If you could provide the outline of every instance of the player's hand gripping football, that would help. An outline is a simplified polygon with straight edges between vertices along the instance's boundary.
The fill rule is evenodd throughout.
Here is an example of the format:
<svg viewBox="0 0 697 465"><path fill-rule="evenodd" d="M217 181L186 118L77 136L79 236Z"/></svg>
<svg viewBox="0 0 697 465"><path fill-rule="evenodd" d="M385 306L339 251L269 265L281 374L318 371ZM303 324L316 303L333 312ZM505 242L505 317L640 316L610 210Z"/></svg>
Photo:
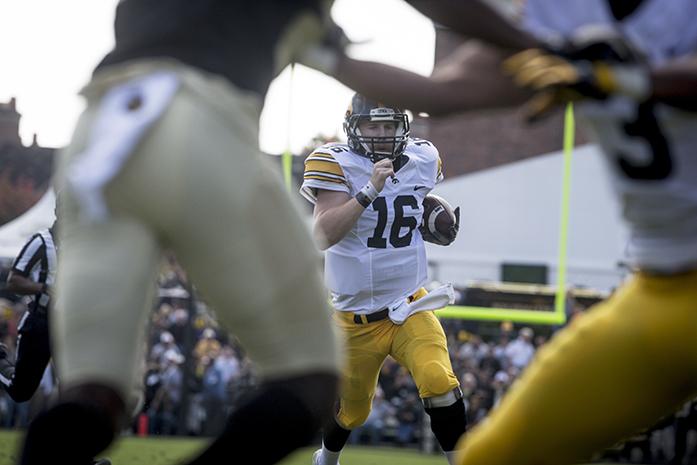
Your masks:
<svg viewBox="0 0 697 465"><path fill-rule="evenodd" d="M441 245L447 246L451 244L456 238L459 231L460 221L460 208L458 205L453 212L455 216L455 222L449 226L446 232L439 236L442 236L440 242L435 242Z"/></svg>
<svg viewBox="0 0 697 465"><path fill-rule="evenodd" d="M383 190L386 180L389 177L394 176L394 169L392 160L385 158L375 163L373 167L373 172L370 180L373 185L379 193Z"/></svg>
<svg viewBox="0 0 697 465"><path fill-rule="evenodd" d="M451 242L456 238L458 231L459 233L460 219L460 208L459 206L455 208L454 212L456 219L455 223L451 228L452 241Z"/></svg>
<svg viewBox="0 0 697 465"><path fill-rule="evenodd" d="M460 207L453 209L451 205L443 198L433 194L428 194L423 203L424 211L421 224L419 230L424 241L443 246L449 246L456 238L459 230L460 222Z"/></svg>
<svg viewBox="0 0 697 465"><path fill-rule="evenodd" d="M652 91L647 69L637 53L619 36L615 33L611 36L605 31L592 33L583 33L556 50L529 49L512 56L503 63L504 72L512 77L517 85L533 92L533 96L526 105L526 115L529 120L538 120L560 105L584 99L603 100L614 94L628 96L639 101L647 99Z"/></svg>

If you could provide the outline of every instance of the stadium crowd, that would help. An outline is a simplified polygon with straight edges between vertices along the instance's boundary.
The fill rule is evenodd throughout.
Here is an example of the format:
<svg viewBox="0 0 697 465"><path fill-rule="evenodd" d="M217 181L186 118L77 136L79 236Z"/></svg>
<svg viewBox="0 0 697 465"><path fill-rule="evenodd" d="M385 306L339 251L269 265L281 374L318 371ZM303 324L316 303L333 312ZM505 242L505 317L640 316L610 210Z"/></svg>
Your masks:
<svg viewBox="0 0 697 465"><path fill-rule="evenodd" d="M130 433L140 435L163 435L214 436L223 426L226 416L257 384L254 367L235 338L219 328L213 311L192 293L184 272L171 256L162 267L159 279L159 294L154 306L148 331L148 353L144 354L142 402L134 413ZM556 328L516 326L507 321L497 324L449 320L441 320L448 338L453 367L460 380L467 407L468 423L471 427L485 418ZM389 357L382 368L372 410L365 424L354 431L350 439L351 444L373 445L390 444L405 447L424 447L430 436L416 386L408 372ZM665 419L652 429L607 452L602 460L630 463L692 463L696 450L697 406L691 403L671 417ZM35 414L42 410L54 395L57 383L50 366L35 396L28 402L16 403L0 390L0 428L24 428ZM0 341L14 349L18 324L25 309L22 300L14 301L0 298ZM570 322L583 313L583 306L570 304Z"/></svg>

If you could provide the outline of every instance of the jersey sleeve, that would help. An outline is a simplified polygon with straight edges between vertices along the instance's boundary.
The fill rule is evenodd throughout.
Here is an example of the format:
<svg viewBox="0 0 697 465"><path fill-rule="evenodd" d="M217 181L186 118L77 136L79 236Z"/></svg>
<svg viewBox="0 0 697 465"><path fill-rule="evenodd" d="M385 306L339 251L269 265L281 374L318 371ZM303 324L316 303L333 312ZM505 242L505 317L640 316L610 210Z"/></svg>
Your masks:
<svg viewBox="0 0 697 465"><path fill-rule="evenodd" d="M311 153L305 161L305 166L303 178L303 183L300 189L300 194L312 203L316 203L317 189L322 189L345 192L350 194L349 186L343 170L340 164L328 150L318 149Z"/></svg>
<svg viewBox="0 0 697 465"><path fill-rule="evenodd" d="M12 267L12 271L23 276L28 276L34 266L39 259L41 250L44 246L44 242L39 234L35 234L24 246L14 261Z"/></svg>

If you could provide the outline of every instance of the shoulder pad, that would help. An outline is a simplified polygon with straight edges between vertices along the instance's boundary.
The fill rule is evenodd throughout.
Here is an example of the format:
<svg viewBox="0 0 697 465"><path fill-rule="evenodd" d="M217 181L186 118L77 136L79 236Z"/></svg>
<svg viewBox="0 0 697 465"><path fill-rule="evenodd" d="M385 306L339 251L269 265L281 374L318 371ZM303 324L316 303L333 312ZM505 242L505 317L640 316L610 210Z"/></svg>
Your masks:
<svg viewBox="0 0 697 465"><path fill-rule="evenodd" d="M347 182L341 165L334 156L334 152L333 147L329 147L325 145L315 150L306 158L305 162L304 179L309 180L311 179L339 184L347 184Z"/></svg>

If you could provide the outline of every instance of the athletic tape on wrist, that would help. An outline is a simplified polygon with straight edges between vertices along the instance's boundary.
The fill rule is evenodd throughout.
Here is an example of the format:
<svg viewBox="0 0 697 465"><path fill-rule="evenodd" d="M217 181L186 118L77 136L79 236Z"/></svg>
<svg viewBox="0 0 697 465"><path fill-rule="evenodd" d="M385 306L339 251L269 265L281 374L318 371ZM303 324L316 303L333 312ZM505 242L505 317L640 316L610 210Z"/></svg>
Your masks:
<svg viewBox="0 0 697 465"><path fill-rule="evenodd" d="M356 194L355 198L362 206L366 208L379 196L379 192L372 183L369 181L366 185L362 187L360 191Z"/></svg>
<svg viewBox="0 0 697 465"><path fill-rule="evenodd" d="M649 74L646 70L639 67L631 66L616 66L614 69L615 80L619 93L626 95L638 101L643 101L647 99L651 96L652 90L651 80Z"/></svg>
<svg viewBox="0 0 697 465"><path fill-rule="evenodd" d="M618 65L611 65L598 63L594 65L595 74L601 89L609 93L613 93L625 95L638 101L644 101L650 97L652 90L651 81L648 72L644 69L638 66Z"/></svg>

